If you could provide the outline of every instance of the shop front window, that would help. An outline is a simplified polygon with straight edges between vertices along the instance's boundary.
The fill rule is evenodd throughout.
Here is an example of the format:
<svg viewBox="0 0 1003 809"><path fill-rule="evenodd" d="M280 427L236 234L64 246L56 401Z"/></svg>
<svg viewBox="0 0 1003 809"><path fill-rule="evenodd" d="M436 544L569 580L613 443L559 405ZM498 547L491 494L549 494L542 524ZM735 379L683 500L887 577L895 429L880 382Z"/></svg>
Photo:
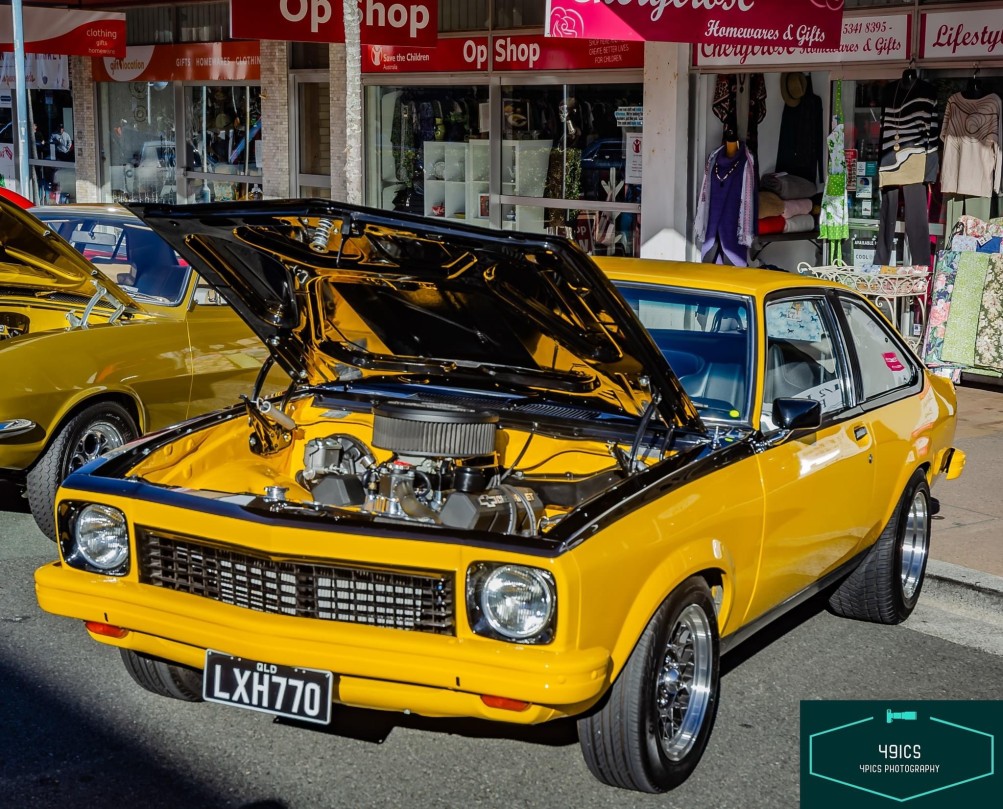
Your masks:
<svg viewBox="0 0 1003 809"><path fill-rule="evenodd" d="M367 186L366 203L374 207L467 221L488 225L490 154L488 136L488 88L484 86L455 86L415 87L373 86L366 89Z"/></svg>
<svg viewBox="0 0 1003 809"><path fill-rule="evenodd" d="M73 120L72 93L67 90L29 90L30 119L29 128L33 135L29 143L29 163L34 171L37 189L29 189L28 194L42 204L57 204L75 201L75 188L76 182L75 159L76 150L73 135ZM13 134L7 131L4 138Z"/></svg>
<svg viewBox="0 0 1003 809"><path fill-rule="evenodd" d="M217 85L213 86L194 86L186 89L188 125L185 141L184 166L187 172L202 175L193 183L188 183L188 201L202 201L208 192L210 200L244 199L260 195L263 153L262 128L260 109L261 92L259 86ZM194 187L196 197L190 194Z"/></svg>
<svg viewBox="0 0 1003 809"><path fill-rule="evenodd" d="M641 128L630 121L643 104L642 84L616 84L560 85L502 85L501 199L503 227L534 232L578 232L580 245L590 244L590 252L635 255L639 249L637 224L641 198L640 156ZM600 205L573 205L577 202L594 202ZM547 199L564 203L547 205Z"/></svg>
<svg viewBox="0 0 1003 809"><path fill-rule="evenodd" d="M175 107L171 85L166 82L108 82L99 84L102 179L105 197L114 202L176 202Z"/></svg>

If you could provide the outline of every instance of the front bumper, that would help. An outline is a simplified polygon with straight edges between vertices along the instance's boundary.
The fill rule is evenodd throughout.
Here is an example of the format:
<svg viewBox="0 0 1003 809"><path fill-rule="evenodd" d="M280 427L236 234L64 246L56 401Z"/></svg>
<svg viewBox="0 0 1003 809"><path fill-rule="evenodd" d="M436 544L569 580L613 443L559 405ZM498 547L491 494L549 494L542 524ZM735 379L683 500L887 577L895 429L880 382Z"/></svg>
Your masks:
<svg viewBox="0 0 1003 809"><path fill-rule="evenodd" d="M482 638L455 637L268 614L120 579L87 574L56 562L38 569L34 578L39 605L48 612L82 620L107 623L131 630L123 639L92 635L95 640L202 669L206 648L252 660L333 671L336 676L335 701L359 707L412 712L429 716L476 717L525 724L581 713L597 701L607 687L611 665L608 650L599 648L579 650L520 646ZM528 709L516 712L486 706L480 695L500 696L531 703Z"/></svg>

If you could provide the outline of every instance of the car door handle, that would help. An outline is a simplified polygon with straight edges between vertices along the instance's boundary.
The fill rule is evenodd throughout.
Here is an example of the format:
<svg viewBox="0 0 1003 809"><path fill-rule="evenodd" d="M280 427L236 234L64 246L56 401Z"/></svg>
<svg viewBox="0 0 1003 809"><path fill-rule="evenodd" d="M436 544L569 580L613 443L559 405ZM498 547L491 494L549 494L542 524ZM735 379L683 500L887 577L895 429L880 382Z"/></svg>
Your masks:
<svg viewBox="0 0 1003 809"><path fill-rule="evenodd" d="M860 441L866 437L868 433L866 426L856 426L854 429L854 436L855 440Z"/></svg>

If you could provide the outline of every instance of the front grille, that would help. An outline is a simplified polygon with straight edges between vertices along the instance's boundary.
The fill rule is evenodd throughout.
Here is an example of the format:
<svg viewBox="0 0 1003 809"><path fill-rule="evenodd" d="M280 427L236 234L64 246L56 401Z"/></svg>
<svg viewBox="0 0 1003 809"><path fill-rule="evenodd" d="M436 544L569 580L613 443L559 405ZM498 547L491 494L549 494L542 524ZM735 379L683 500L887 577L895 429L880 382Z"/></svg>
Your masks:
<svg viewBox="0 0 1003 809"><path fill-rule="evenodd" d="M450 635L455 634L454 588L452 574L443 572L382 569L293 559L274 559L140 527L137 532L140 582L261 612Z"/></svg>

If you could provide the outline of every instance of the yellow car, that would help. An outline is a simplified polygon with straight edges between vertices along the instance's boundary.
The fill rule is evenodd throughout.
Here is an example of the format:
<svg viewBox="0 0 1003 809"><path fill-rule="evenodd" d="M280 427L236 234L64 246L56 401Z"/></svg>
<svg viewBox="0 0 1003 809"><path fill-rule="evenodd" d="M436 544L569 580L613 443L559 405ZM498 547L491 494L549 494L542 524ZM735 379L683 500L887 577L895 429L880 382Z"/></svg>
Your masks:
<svg viewBox="0 0 1003 809"><path fill-rule="evenodd" d="M204 284L161 238L125 209L111 206L62 206L25 211L0 200L0 367L4 381L0 397L0 475L26 485L32 512L41 530L55 539L54 498L60 480L87 461L144 433L226 405L240 392L249 392L269 352L228 305Z"/></svg>
<svg viewBox="0 0 1003 809"><path fill-rule="evenodd" d="M708 742L718 705L720 655L805 598L828 587L833 611L854 618L894 624L909 616L921 591L930 537L933 481L960 473L964 454L952 448L956 398L951 382L931 376L875 307L845 287L785 273L628 259L593 260L564 240L483 230L317 200L147 208L139 215L230 299L296 382L281 399L257 398L120 448L65 480L57 501L60 560L36 571L37 600L46 611L83 620L92 639L117 647L135 682L158 695L220 703L316 723L330 722L332 704L526 724L577 716L582 751L591 772L609 785L650 792L670 790L691 774Z"/></svg>

